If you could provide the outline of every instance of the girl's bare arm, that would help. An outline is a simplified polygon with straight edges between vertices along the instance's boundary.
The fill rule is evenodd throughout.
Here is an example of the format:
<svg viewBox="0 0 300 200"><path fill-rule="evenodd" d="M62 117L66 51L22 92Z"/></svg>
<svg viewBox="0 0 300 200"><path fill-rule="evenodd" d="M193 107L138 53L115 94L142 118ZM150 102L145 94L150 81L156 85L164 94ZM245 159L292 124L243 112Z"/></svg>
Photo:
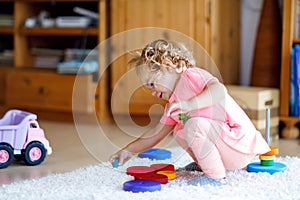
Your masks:
<svg viewBox="0 0 300 200"><path fill-rule="evenodd" d="M134 153L138 153L148 149L156 145L157 144L164 138L173 131L174 127L174 125L166 125L159 123L154 127L154 128L149 130L137 139L129 144L123 149L125 150Z"/></svg>
<svg viewBox="0 0 300 200"><path fill-rule="evenodd" d="M160 123L158 123L154 128L149 130L146 132L140 137L126 146L126 147L122 149L110 157L110 162L112 163L116 160L118 161L118 165L122 165L132 157L137 154L154 146L157 144L170 133L174 130L174 126L165 125Z"/></svg>

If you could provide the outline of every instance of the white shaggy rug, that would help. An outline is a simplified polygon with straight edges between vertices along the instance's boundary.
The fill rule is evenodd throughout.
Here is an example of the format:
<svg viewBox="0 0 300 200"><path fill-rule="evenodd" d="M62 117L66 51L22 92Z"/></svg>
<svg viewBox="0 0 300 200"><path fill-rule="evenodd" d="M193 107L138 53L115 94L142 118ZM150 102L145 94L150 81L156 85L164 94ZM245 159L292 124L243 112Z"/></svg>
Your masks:
<svg viewBox="0 0 300 200"><path fill-rule="evenodd" d="M40 179L23 181L0 186L0 200L40 199L63 200L67 199L78 200L91 200L96 199L103 200L111 199L118 200L124 200L128 199L133 200L142 199L140 200L155 199L173 199L199 199L203 200L210 199L214 199L218 200L223 199L233 200L238 199L246 200L251 199L256 200L260 199L267 200L273 200L282 199L286 200L293 199L300 199L300 158L294 157L277 157L275 161L281 162L286 164L288 169L284 172L271 175L267 173L249 173L245 170L228 171L228 185L216 187L210 186L190 186L186 183L188 179L200 175L196 173L185 173L181 172L177 174L177 179L171 181L167 184L163 185L161 191L141 193L136 193L126 192L122 190L123 183L134 178L125 173L127 167L137 165L143 165L148 166L154 163L169 163L174 164L177 169L187 164L192 160L178 147L170 149L173 155L181 155L164 161L152 161L148 159L134 158L123 166L116 169L112 168L109 163L105 163L95 166L90 166L73 171L68 173L51 175Z"/></svg>

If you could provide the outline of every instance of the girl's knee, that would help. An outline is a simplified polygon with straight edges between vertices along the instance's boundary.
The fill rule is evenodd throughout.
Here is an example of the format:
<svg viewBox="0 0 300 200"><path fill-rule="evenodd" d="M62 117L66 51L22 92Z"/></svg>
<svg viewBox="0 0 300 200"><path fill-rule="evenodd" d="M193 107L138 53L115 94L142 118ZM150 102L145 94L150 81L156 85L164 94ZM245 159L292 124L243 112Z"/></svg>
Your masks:
<svg viewBox="0 0 300 200"><path fill-rule="evenodd" d="M220 136L220 134L223 130L222 129L222 124L220 124L220 122L205 118L201 118L200 117L196 118L192 118L187 121L184 127L184 135L186 140L191 140L191 138L195 138L195 136L197 136L204 139L208 138L210 140L214 143L215 143L219 140Z"/></svg>
<svg viewBox="0 0 300 200"><path fill-rule="evenodd" d="M206 129L203 127L207 127L208 125L207 119L201 118L192 118L190 119L186 122L186 123L184 127L184 133L185 135L190 134L197 133L202 134L206 134L204 130Z"/></svg>
<svg viewBox="0 0 300 200"><path fill-rule="evenodd" d="M183 130L184 136L186 140L189 144L196 139L199 141L200 140L204 140L209 139L212 137L209 135L214 135L213 131L215 131L212 127L212 125L211 120L204 118L190 118L186 123Z"/></svg>

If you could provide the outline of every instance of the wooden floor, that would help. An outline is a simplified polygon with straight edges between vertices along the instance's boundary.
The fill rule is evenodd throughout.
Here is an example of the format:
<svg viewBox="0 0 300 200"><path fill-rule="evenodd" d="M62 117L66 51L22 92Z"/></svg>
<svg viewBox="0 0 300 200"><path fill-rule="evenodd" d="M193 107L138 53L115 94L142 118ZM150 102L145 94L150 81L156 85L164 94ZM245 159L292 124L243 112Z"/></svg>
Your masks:
<svg viewBox="0 0 300 200"><path fill-rule="evenodd" d="M84 123L76 126L71 122L40 121L40 126L45 130L46 136L50 142L53 150L53 154L46 157L45 161L39 165L35 166L27 166L21 163L15 163L4 169L0 169L0 185L7 184L18 181L28 179L38 178L52 174L68 172L84 166L95 165L107 161L110 155L138 136L142 131L139 127L135 127L128 125L119 127L111 124L99 125ZM287 155L300 157L300 146L297 140L280 140L272 144L278 146L280 150L280 156L285 156ZM168 147L176 145L171 136L161 142L160 147Z"/></svg>

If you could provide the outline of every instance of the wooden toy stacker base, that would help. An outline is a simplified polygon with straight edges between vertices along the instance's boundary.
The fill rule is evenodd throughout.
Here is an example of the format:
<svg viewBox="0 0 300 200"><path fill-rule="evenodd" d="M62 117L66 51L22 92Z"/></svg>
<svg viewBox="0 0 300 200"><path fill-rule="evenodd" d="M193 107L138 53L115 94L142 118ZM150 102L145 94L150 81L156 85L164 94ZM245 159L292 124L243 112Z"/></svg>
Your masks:
<svg viewBox="0 0 300 200"><path fill-rule="evenodd" d="M264 166L260 164L262 163L258 162L253 162L255 163L250 163L247 167L247 171L250 172L257 172L255 173L262 172L266 172L272 175L273 174L277 172L281 172L286 170L287 168L285 164L277 162L273 163L275 164L271 166Z"/></svg>

